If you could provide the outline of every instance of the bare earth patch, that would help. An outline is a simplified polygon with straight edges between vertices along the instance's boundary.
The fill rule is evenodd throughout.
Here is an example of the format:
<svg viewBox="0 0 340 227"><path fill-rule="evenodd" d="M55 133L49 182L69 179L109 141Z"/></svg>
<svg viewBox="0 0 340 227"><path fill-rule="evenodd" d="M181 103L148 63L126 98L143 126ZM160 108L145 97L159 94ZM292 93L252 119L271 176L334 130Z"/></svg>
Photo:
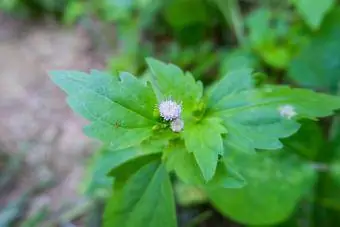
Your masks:
<svg viewBox="0 0 340 227"><path fill-rule="evenodd" d="M22 168L18 181L0 201L2 203L21 194L24 190L45 180L53 179L57 182L56 186L40 195L33 200L31 209L35 209L43 203L48 205L53 211L66 204L74 203L80 199L79 190L79 185L84 174L84 162L88 156L94 149L95 143L82 134L82 127L86 122L74 114L65 103L65 96L48 78L47 71L55 69L66 69L87 70L91 68L103 68L103 64L96 60L95 55L90 51L91 46L89 41L81 30L73 29L68 30L52 25L44 25L34 26L0 17L0 128L0 140L1 152L6 152L10 154L25 152L25 164Z"/></svg>

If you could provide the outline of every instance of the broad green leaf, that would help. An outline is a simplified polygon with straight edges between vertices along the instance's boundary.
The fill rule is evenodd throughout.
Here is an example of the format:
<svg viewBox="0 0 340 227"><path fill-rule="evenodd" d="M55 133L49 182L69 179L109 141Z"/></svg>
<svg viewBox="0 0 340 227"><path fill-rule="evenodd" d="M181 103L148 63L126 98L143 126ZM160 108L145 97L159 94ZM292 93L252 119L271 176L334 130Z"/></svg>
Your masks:
<svg viewBox="0 0 340 227"><path fill-rule="evenodd" d="M325 15L328 13L335 3L335 0L312 0L314 1L306 0L291 0L291 1L294 5L307 24L311 29L316 30L320 27L322 21Z"/></svg>
<svg viewBox="0 0 340 227"><path fill-rule="evenodd" d="M216 172L213 178L213 179L205 186L211 188L209 189L216 188L241 188L245 186L246 185L246 181L241 174L236 171L232 165L232 164L225 161L219 161L217 167Z"/></svg>
<svg viewBox="0 0 340 227"><path fill-rule="evenodd" d="M226 132L225 128L220 124L220 120L217 118L206 118L201 121L196 123L187 124L183 132L186 147L189 152L192 152L201 171L203 175L204 180L207 182L212 179L215 173L217 165L219 155L223 155L223 149L222 134Z"/></svg>
<svg viewBox="0 0 340 227"><path fill-rule="evenodd" d="M166 64L157 60L148 57L147 62L149 67L152 74L151 79L153 87L156 92L159 102L167 98L171 98L178 102L182 102L183 106L183 110L184 114L191 114L191 110L194 108L196 103L201 99L203 90L202 83L196 82L193 76L189 73L184 73L181 69L174 65L170 64Z"/></svg>
<svg viewBox="0 0 340 227"><path fill-rule="evenodd" d="M151 227L177 227L175 212L175 207L170 179L163 165L156 161L153 161L143 166L132 175L131 176L120 190L116 192L108 202L104 215L104 227L111 227L115 226L128 227L142 227L146 226Z"/></svg>
<svg viewBox="0 0 340 227"><path fill-rule="evenodd" d="M282 108L289 105L293 110L291 118L295 113L297 118L308 118L313 119L330 115L336 109L340 108L340 99L336 97L314 92L309 90L299 89L293 89L283 86L266 86L256 89L251 89L253 88L250 72L248 74L243 68L243 74L238 73L240 70L231 71L230 74L235 76L226 76L214 86L208 99L208 104L207 115L218 117L223 119L223 125L227 128L228 132L224 140L226 147L248 152L253 152L257 149L279 149L283 147L280 139L288 137L296 132L299 128L299 124L293 119L282 114Z"/></svg>
<svg viewBox="0 0 340 227"><path fill-rule="evenodd" d="M238 188L243 187L246 183L244 178L233 169L229 163L221 162L217 163L216 171L212 179L208 183L203 177L203 175L197 163L193 154L188 152L184 145L175 145L173 146L169 146L165 152L167 155L166 164L168 171L174 171L181 181L188 185L192 185L196 186L200 188L208 187L231 188Z"/></svg>
<svg viewBox="0 0 340 227"><path fill-rule="evenodd" d="M273 154L264 151L256 155L250 155L238 152L230 151L224 159L234 165L246 180L247 184L245 187L236 189L207 188L207 193L212 203L221 213L234 220L243 224L250 225L271 225L285 220L294 210L297 203L301 198L311 187L314 181L315 173L310 165L304 163L295 156L287 154L286 155L280 154L286 151L279 151Z"/></svg>
<svg viewBox="0 0 340 227"><path fill-rule="evenodd" d="M281 117L277 110L264 107L260 107L243 111L232 116L224 118L224 124L228 131L228 133L224 141L227 147L246 152L254 153L256 149L278 149L282 148L282 143L280 142L280 138L285 138L296 132L300 126L297 122Z"/></svg>
<svg viewBox="0 0 340 227"><path fill-rule="evenodd" d="M91 169L91 181L86 192L90 193L99 188L109 188L112 183L112 179L107 176L108 172L113 168L115 168L125 162L138 156L143 154L138 153L138 149L134 147L128 148L115 151L110 150L106 148L100 149L98 156L94 161L93 166Z"/></svg>
<svg viewBox="0 0 340 227"><path fill-rule="evenodd" d="M211 108L223 98L228 95L229 95L253 88L253 82L251 72L252 74L252 70L248 68L244 68L240 69L234 70L228 72L215 86L212 90L210 95L208 97L208 105L207 103L208 108Z"/></svg>
<svg viewBox="0 0 340 227"><path fill-rule="evenodd" d="M305 120L301 122L301 126L297 133L286 139L282 140L286 151L294 152L310 160L315 160L319 151L323 149L325 145L325 140L322 129L318 123L314 121L309 120Z"/></svg>
<svg viewBox="0 0 340 227"><path fill-rule="evenodd" d="M250 111L255 108L261 108L265 107L269 109L273 109L279 112L279 108L285 105L289 105L293 107L296 113L298 118L307 118L314 119L318 117L325 117L331 115L335 110L340 108L340 98L338 97L321 93L317 93L310 90L304 89L292 88L285 86L267 86L262 88L243 91L243 92L226 96L217 103L210 111L219 116L225 118L231 117L239 114L245 111Z"/></svg>
<svg viewBox="0 0 340 227"><path fill-rule="evenodd" d="M300 85L308 87L332 90L336 90L338 86L340 71L340 44L338 40L340 33L340 10L338 7L327 16L319 32L317 32L306 47L302 49L300 53L293 59L288 69L288 76Z"/></svg>
<svg viewBox="0 0 340 227"><path fill-rule="evenodd" d="M184 145L182 145L176 144L178 145L173 145L168 147L164 152L167 156L166 162L166 166L169 171L174 171L181 181L182 181L187 184L198 185L200 185L204 183L203 177L202 174L193 154L188 152Z"/></svg>
<svg viewBox="0 0 340 227"><path fill-rule="evenodd" d="M229 132L225 140L226 146L243 151L252 152L256 149L278 149L282 147L281 138L286 138L293 134L299 129L299 125L295 120L283 115L282 108L289 106L293 109L292 117L314 119L318 117L324 117L332 114L334 110L340 108L340 98L303 89L293 89L283 86L267 86L262 88L245 90L238 93L232 93L218 99L216 103L208 109L208 115L223 118L223 124Z"/></svg>
<svg viewBox="0 0 340 227"><path fill-rule="evenodd" d="M144 141L138 146L117 150L112 150L105 146L96 154L93 163L92 168L90 168L91 174L91 180L88 184L87 193L93 193L97 189L108 189L112 183L112 179L107 176L110 170L117 168L121 165L132 162L138 158L151 154L161 153L165 148L168 144L169 137L165 134L160 134L158 135L154 135L149 139ZM123 177L123 181L127 177Z"/></svg>
<svg viewBox="0 0 340 227"><path fill-rule="evenodd" d="M150 162L161 159L161 155L156 153L156 154L141 155L133 157L129 159L123 160L124 162L119 163L118 165L114 166L108 174L109 176L114 177L114 189L118 190L122 188L128 179L140 168Z"/></svg>
<svg viewBox="0 0 340 227"><path fill-rule="evenodd" d="M151 87L146 85L130 74L126 73L120 73L120 78L96 71L92 71L91 76L80 72L70 71L57 71L51 73L53 81L64 90L68 95L67 99L69 104L74 111L91 121L91 124L85 128L85 133L90 136L97 138L109 144L111 149L121 149L136 145L151 136L152 126L156 123L153 114L154 108L157 101Z"/></svg>

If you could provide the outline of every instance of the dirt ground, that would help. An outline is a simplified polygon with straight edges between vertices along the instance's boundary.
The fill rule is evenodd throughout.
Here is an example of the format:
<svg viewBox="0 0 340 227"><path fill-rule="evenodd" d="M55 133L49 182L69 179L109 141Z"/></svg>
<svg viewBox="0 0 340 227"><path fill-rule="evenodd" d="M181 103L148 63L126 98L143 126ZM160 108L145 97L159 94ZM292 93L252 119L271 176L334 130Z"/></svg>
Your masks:
<svg viewBox="0 0 340 227"><path fill-rule="evenodd" d="M6 196L2 196L0 202L5 203L21 194L24 190L43 181L52 179L57 182L55 186L33 198L29 209L34 210L43 205L47 205L53 210L58 210L62 205L76 203L80 198L79 185L84 175L84 163L89 154L99 145L82 134L82 126L87 122L74 114L65 103L65 96L49 79L47 71L57 69L66 69L87 70L91 68L101 69L104 65L100 57L92 51L91 43L83 30L75 28L62 28L50 22L34 25L27 22L10 19L0 15L0 145L1 151L13 155L19 153L25 153L24 163L15 184L10 187Z"/></svg>

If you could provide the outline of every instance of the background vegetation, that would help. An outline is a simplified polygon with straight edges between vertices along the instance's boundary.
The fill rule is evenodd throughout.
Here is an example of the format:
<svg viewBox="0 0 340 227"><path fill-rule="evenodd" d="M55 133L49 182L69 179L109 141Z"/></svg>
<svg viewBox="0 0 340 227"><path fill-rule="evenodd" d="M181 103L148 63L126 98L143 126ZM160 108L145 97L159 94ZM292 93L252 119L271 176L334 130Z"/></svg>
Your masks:
<svg viewBox="0 0 340 227"><path fill-rule="evenodd" d="M289 84L296 87L303 87L332 94L340 94L340 10L339 1L333 0L163 0L1 0L0 7L6 14L38 22L47 18L54 20L66 28L79 26L85 29L97 47L108 50L113 53L107 59L106 67L110 72L127 71L143 76L146 68L144 57L151 56L172 63L192 72L195 77L208 85L223 76L228 69L250 66L261 72L256 75L259 83ZM198 189L179 182L174 183L178 207L179 223L183 226L285 226L289 227L322 226L338 226L340 207L340 133L339 116L318 122L306 121L298 133L285 141L287 155L283 156L277 154L239 157L235 162L244 168L239 170L247 177L249 184L243 189L212 191L209 196L211 201L219 210L214 210L208 203L207 196ZM113 160L101 158L105 151L103 147L93 156L83 188L86 194L92 200L73 215L68 213L59 221L50 223L51 214L47 208L29 216L25 215L23 204L30 191L8 204L2 205L0 216L0 226L45 226L59 224L63 226L71 226L73 219L81 219L81 226L99 226L102 209L102 202L110 192L110 182L104 177ZM4 162L8 168L15 166L16 158L7 158ZM0 182L0 188L6 186L6 179L10 177L5 170ZM303 167L303 163L310 163L313 167L312 171Z"/></svg>

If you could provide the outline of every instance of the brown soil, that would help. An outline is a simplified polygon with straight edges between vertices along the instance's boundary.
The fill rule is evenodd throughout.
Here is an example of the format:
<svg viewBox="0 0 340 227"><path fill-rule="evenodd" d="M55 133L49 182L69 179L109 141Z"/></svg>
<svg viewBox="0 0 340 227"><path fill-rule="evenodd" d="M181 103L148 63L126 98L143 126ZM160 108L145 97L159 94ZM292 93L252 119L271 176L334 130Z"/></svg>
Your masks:
<svg viewBox="0 0 340 227"><path fill-rule="evenodd" d="M62 206L76 202L80 200L79 185L84 175L84 162L90 153L94 151L95 143L82 134L82 126L86 123L83 119L73 114L65 102L65 95L50 81L47 71L57 69L66 69L87 70L91 68L103 68L103 62L99 61L98 55L91 51L91 44L83 31L77 28L67 29L59 27L50 22L38 25L23 21L13 20L0 14L0 144L1 152L5 152L11 155L24 152L25 156L23 165L16 183L10 186L6 195L1 195L0 205L4 205L11 199L18 197L28 188L37 184L42 181L53 179L57 183L54 187L32 199L30 210L35 210L43 204L47 205L53 210L57 210Z"/></svg>

